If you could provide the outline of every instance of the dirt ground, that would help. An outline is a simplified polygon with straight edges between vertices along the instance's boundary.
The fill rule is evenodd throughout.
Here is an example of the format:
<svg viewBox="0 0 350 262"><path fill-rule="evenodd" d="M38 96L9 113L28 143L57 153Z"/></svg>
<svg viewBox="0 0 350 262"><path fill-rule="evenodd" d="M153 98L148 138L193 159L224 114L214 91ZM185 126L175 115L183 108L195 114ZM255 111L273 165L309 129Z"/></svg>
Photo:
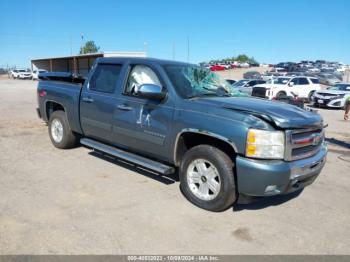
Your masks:
<svg viewBox="0 0 350 262"><path fill-rule="evenodd" d="M253 67L251 68L237 68L233 70L229 70L219 71L216 72L226 79L238 80L243 79L243 74L248 71L257 71L261 73L264 73L271 70L271 68L267 67Z"/></svg>
<svg viewBox="0 0 350 262"><path fill-rule="evenodd" d="M189 203L180 192L176 177L163 177L145 172L113 159L93 154L89 149L82 147L70 150L58 150L52 146L47 133L47 127L36 117L36 81L1 79L0 85L0 254L350 254L350 123L343 120L343 111L322 109L318 111L329 125L326 136L329 143L329 152L326 166L317 180L300 194L280 197L271 197L250 205L240 205L221 213L213 213L202 210Z"/></svg>

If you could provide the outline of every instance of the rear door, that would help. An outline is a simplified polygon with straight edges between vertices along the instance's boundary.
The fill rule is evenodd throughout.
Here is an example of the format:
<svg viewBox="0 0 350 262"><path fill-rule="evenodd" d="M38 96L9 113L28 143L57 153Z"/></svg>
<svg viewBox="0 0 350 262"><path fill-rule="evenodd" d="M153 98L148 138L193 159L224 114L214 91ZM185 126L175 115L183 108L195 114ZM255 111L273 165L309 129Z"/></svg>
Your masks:
<svg viewBox="0 0 350 262"><path fill-rule="evenodd" d="M122 65L118 64L97 64L92 73L92 75L88 83L84 85L81 95L80 104L80 118L82 130L86 136L108 142L113 142L112 131L113 116L118 104L117 100L118 96L116 94L117 90L120 91L120 86Z"/></svg>

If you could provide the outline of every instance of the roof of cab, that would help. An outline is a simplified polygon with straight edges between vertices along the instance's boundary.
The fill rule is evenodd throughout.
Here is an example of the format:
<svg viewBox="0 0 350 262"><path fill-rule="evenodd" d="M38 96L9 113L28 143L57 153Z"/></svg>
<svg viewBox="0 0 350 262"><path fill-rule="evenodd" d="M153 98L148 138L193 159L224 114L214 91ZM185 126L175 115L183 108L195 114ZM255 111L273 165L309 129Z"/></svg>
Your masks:
<svg viewBox="0 0 350 262"><path fill-rule="evenodd" d="M147 62L148 63L152 63L164 65L194 65L192 64L178 61L168 60L153 58L133 57L99 57L101 58L97 58L97 62L100 63L127 63L125 62L132 63L143 63Z"/></svg>

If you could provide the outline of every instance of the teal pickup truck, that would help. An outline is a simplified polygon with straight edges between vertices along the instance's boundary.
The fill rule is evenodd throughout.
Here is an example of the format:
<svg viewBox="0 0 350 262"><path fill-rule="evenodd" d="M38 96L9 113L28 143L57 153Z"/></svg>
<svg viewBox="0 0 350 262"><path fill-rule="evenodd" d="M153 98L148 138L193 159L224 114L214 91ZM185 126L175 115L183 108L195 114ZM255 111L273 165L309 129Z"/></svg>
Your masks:
<svg viewBox="0 0 350 262"><path fill-rule="evenodd" d="M312 183L320 173L326 161L327 149L324 140L324 124L320 115L294 106L274 101L243 96L222 78L213 72L195 65L178 62L146 58L98 58L86 79L78 79L67 73L48 73L40 75L37 91L38 95L38 114L48 124L49 136L54 146L63 149L70 148L80 143L90 148L122 159L161 174L179 173L181 191L189 201L202 208L212 211L221 211L230 207L239 199L285 194L299 190Z"/></svg>

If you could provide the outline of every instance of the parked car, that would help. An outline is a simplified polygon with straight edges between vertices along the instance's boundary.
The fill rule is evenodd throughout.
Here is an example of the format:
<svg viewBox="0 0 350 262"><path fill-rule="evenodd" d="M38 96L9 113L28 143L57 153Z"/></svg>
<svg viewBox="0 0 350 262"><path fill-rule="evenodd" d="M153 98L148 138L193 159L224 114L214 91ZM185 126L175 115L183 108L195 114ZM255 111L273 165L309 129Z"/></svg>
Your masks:
<svg viewBox="0 0 350 262"><path fill-rule="evenodd" d="M265 72L265 73L261 75L262 80L269 81L275 79L277 77L282 76L281 73L273 72Z"/></svg>
<svg viewBox="0 0 350 262"><path fill-rule="evenodd" d="M336 70L336 71L344 73L347 69L348 67L345 65L339 65L337 69Z"/></svg>
<svg viewBox="0 0 350 262"><path fill-rule="evenodd" d="M250 66L251 65L247 62L240 62L239 64L238 62L238 67L241 68L249 68Z"/></svg>
<svg viewBox="0 0 350 262"><path fill-rule="evenodd" d="M223 66L218 65L214 65L210 67L210 70L213 71L223 71L227 69Z"/></svg>
<svg viewBox="0 0 350 262"><path fill-rule="evenodd" d="M344 73L342 72L336 71L332 74L342 82L343 81Z"/></svg>
<svg viewBox="0 0 350 262"><path fill-rule="evenodd" d="M226 81L232 85L238 81L236 80L230 79L226 79Z"/></svg>
<svg viewBox="0 0 350 262"><path fill-rule="evenodd" d="M284 194L300 190L313 182L320 173L326 161L327 148L324 141L324 124L321 115L286 104L248 97L237 97L234 89L222 78L209 70L191 64L147 58L97 58L87 80L80 84L68 73L64 81L50 81L50 73L43 74L43 81L38 81L38 114L48 125L49 136L54 146L61 149L71 148L80 143L88 147L166 176L178 170L181 190L188 200L199 207L212 211L221 211L228 208L239 199L243 199L247 196L267 196ZM132 182L130 188L132 194Z"/></svg>
<svg viewBox="0 0 350 262"><path fill-rule="evenodd" d="M39 78L39 74L46 73L49 71L42 69L34 69L32 72L32 80L38 80Z"/></svg>
<svg viewBox="0 0 350 262"><path fill-rule="evenodd" d="M217 65L224 67L227 71L227 69L231 69L231 65L226 63L220 63Z"/></svg>
<svg viewBox="0 0 350 262"><path fill-rule="evenodd" d="M244 73L243 76L244 79L261 79L261 75L260 72L256 71L248 71Z"/></svg>
<svg viewBox="0 0 350 262"><path fill-rule="evenodd" d="M307 72L312 73L320 73L320 69L315 67L311 67L313 68L309 68L308 67Z"/></svg>
<svg viewBox="0 0 350 262"><path fill-rule="evenodd" d="M338 83L333 86L326 89L315 92L312 98L313 104L316 106L323 106L333 108L345 108L347 99L350 97L350 83Z"/></svg>
<svg viewBox="0 0 350 262"><path fill-rule="evenodd" d="M11 71L11 77L17 79L31 79L32 75L30 71L23 69L15 69Z"/></svg>
<svg viewBox="0 0 350 262"><path fill-rule="evenodd" d="M302 76L296 77L278 77L274 83L264 84L260 85L260 84L254 87L252 93L253 96L261 97L270 99L274 99L287 96L291 96L292 97L297 95L300 98L310 101L314 92L320 90L321 87L317 78Z"/></svg>
<svg viewBox="0 0 350 262"><path fill-rule="evenodd" d="M244 80L240 80L233 84L232 86L237 89L241 92L245 93L249 95L253 94L252 93L252 89L255 85L267 83L266 82L265 80L255 79L242 79Z"/></svg>
<svg viewBox="0 0 350 262"><path fill-rule="evenodd" d="M341 82L339 79L339 78L336 77L332 74L318 74L318 76L320 83L324 85L327 85L331 86Z"/></svg>

